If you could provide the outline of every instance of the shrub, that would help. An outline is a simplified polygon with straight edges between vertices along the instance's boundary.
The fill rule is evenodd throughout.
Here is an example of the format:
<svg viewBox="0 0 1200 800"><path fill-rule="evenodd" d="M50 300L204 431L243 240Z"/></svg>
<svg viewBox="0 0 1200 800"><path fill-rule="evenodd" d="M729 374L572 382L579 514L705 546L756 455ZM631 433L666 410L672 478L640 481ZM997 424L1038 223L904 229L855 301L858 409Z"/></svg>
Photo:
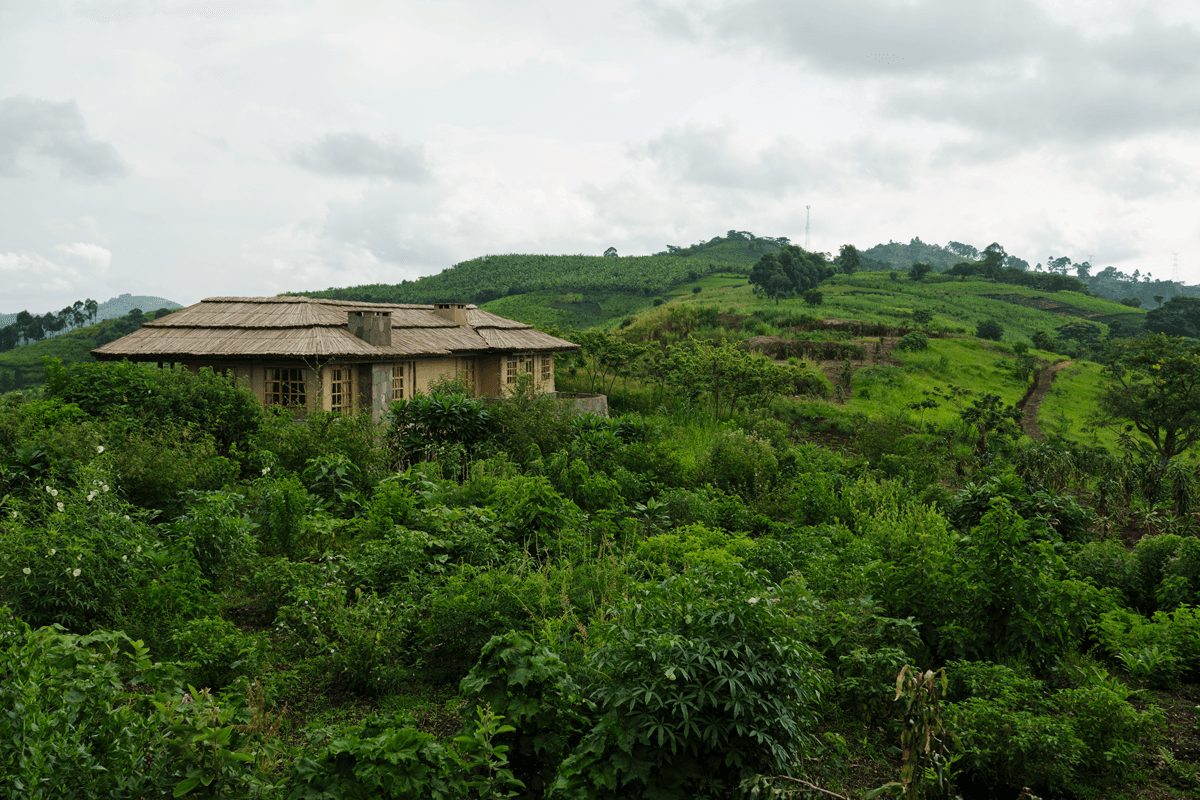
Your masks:
<svg viewBox="0 0 1200 800"><path fill-rule="evenodd" d="M1052 334L1040 330L1033 333L1031 338L1031 342L1034 347L1041 350L1052 351L1057 347L1056 342Z"/></svg>
<svg viewBox="0 0 1200 800"><path fill-rule="evenodd" d="M221 489L235 480L240 470L236 463L219 455L219 446L214 438L190 426L168 421L151 427L131 426L118 419L110 427L110 441L106 450L125 497L134 504L157 511L170 520L182 512L186 499L180 494L187 490L209 491Z"/></svg>
<svg viewBox="0 0 1200 800"><path fill-rule="evenodd" d="M746 497L754 497L763 492L778 479L778 460L770 443L754 435L737 429L722 433L715 437L705 457L704 471L714 485L723 490L740 494Z"/></svg>
<svg viewBox="0 0 1200 800"><path fill-rule="evenodd" d="M393 467L403 467L417 461L437 458L439 452L449 445L459 444L472 448L487 437L491 424L491 413L481 400L459 393L420 396L394 403L389 407L389 417L385 439L390 450Z"/></svg>
<svg viewBox="0 0 1200 800"><path fill-rule="evenodd" d="M242 632L230 621L217 617L205 617L187 622L172 636L179 658L187 663L190 685L215 690L223 689L240 676L254 676L263 666L266 647L265 640Z"/></svg>
<svg viewBox="0 0 1200 800"><path fill-rule="evenodd" d="M1101 670L1082 670L1077 673L1080 686L1051 693L1044 684L1005 666L989 663L953 662L946 667L952 681L951 702L945 704L949 726L963 741L965 770L984 786L1027 786L1057 792L1077 792L1097 778L1108 780L1119 778L1134 766L1141 737L1155 730L1159 716L1155 711L1139 712L1128 702L1133 692Z"/></svg>
<svg viewBox="0 0 1200 800"><path fill-rule="evenodd" d="M159 369L126 361L110 362L77 362L64 366L56 359L46 359L46 392L49 397L76 404L89 414L96 416L121 416L142 424L148 421L194 427L212 437L222 455L228 455L235 449L243 451L258 429L263 416L261 406L255 395L232 378L216 374L209 368L201 368L196 374L183 367Z"/></svg>
<svg viewBox="0 0 1200 800"><path fill-rule="evenodd" d="M758 576L736 567L718 571L689 573L637 591L618 607L612 620L592 629L602 644L590 655L590 667L605 678L591 689L591 698L602 716L561 768L554 788L564 796L622 797L643 795L670 799L723 795L754 774L782 774L810 746L821 695L828 681L816 653L803 644L773 605L774 589L759 582Z"/></svg>
<svg viewBox="0 0 1200 800"><path fill-rule="evenodd" d="M369 412L354 414L343 414L339 412L315 411L298 421L286 408L268 408L261 427L252 439L251 446L262 462L261 466L286 473L301 474L312 459L336 455L344 456L356 469L354 488L361 493L367 493L385 472L385 452L377 446L378 428Z"/></svg>
<svg viewBox="0 0 1200 800"><path fill-rule="evenodd" d="M921 332L914 331L907 334L900 339L897 344L897 349L908 352L914 352L928 350L928 336Z"/></svg>
<svg viewBox="0 0 1200 800"><path fill-rule="evenodd" d="M293 555L303 538L304 522L312 501L300 479L294 475L285 475L278 478L270 478L259 483L257 503L254 508L253 519L258 525L260 539L265 551Z"/></svg>
<svg viewBox="0 0 1200 800"><path fill-rule="evenodd" d="M978 325L975 334L978 338L1000 341L1003 337L1004 333L1004 328L997 320L986 320Z"/></svg>
<svg viewBox="0 0 1200 800"><path fill-rule="evenodd" d="M543 797L553 780L559 763L577 741L585 721L581 714L582 698L564 663L553 651L524 634L510 632L494 638L484 646L478 662L460 684L460 692L467 701L460 713L468 723L484 708L502 718L511 729L495 737L496 744L507 747L513 775L524 784L527 797Z"/></svg>
<svg viewBox="0 0 1200 800"><path fill-rule="evenodd" d="M178 665L153 663L145 646L118 632L100 631L78 636L47 627L36 630L20 629L0 650L0 706L9 711L0 716L0 764L5 764L4 779L17 796L34 800L63 797L179 797L204 782L213 796L244 796L266 793L271 787L260 772L265 725L251 726L251 713L233 697L217 706L207 692L183 693Z"/></svg>
<svg viewBox="0 0 1200 800"><path fill-rule="evenodd" d="M252 532L256 526L239 506L245 500L241 494L220 491L200 492L186 492L188 503L183 515L167 527L172 539L177 542L185 539L190 543L203 577L212 583L227 570L240 566L253 554L256 542Z"/></svg>
<svg viewBox="0 0 1200 800"><path fill-rule="evenodd" d="M911 313L911 315L913 322L919 325L927 325L932 322L934 318L934 314L931 310L925 309L914 309Z"/></svg>
<svg viewBox="0 0 1200 800"><path fill-rule="evenodd" d="M672 529L671 533L665 533L650 537L641 542L637 548L637 557L651 573L660 578L699 567L722 568L739 564L746 558L752 555L756 542L743 534L731 534L697 525L688 525Z"/></svg>

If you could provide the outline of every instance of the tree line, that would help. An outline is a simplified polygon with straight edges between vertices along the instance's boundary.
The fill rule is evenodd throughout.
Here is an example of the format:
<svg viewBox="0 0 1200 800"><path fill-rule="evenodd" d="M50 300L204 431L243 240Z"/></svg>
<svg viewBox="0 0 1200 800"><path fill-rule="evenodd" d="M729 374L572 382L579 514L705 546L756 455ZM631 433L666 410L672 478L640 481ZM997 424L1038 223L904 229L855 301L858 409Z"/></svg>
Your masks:
<svg viewBox="0 0 1200 800"><path fill-rule="evenodd" d="M0 352L7 352L22 344L41 341L54 334L81 327L85 324L94 322L98 312L98 302L89 298L65 307L59 312L48 312L39 316L23 310L17 314L14 322L0 329Z"/></svg>

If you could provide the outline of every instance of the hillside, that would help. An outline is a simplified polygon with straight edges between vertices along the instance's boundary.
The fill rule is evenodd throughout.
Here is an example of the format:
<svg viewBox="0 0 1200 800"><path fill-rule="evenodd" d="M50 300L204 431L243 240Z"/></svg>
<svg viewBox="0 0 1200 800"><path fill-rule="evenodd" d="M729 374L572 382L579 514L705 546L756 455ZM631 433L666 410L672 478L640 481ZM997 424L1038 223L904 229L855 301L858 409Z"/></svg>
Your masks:
<svg viewBox="0 0 1200 800"><path fill-rule="evenodd" d="M136 307L122 317L106 320L37 342L20 346L0 354L0 393L11 391L40 387L45 381L42 358L57 358L65 364L92 360L90 350L135 331L142 323L174 310L173 308L163 308L143 315ZM121 295L125 298L131 295Z"/></svg>
<svg viewBox="0 0 1200 800"><path fill-rule="evenodd" d="M122 318L135 308L144 310L166 308L176 309L184 307L178 303L164 298L152 296L137 296L126 293L99 304L97 310L96 321ZM0 313L0 327L6 326L14 322L19 312Z"/></svg>

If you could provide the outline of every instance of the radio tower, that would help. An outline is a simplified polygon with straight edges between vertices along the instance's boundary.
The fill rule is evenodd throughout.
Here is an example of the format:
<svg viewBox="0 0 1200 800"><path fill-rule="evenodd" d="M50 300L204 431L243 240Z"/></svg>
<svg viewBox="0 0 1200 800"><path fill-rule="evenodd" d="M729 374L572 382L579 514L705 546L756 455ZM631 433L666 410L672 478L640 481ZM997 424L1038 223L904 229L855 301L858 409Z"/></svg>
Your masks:
<svg viewBox="0 0 1200 800"><path fill-rule="evenodd" d="M806 204L806 219L805 240L804 249L809 251L810 239L810 214L811 206Z"/></svg>
<svg viewBox="0 0 1200 800"><path fill-rule="evenodd" d="M1172 251L1173 255L1173 264L1171 280L1175 283L1179 283L1178 272L1178 251Z"/></svg>

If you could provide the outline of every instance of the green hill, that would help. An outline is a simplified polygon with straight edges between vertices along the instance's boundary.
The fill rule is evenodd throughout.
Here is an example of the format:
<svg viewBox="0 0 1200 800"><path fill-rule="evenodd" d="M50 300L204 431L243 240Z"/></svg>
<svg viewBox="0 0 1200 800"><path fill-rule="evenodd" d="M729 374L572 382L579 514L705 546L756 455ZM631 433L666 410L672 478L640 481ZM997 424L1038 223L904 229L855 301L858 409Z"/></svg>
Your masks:
<svg viewBox="0 0 1200 800"><path fill-rule="evenodd" d="M176 309L184 307L178 303L164 298L153 296L137 296L126 293L99 304L97 308L96 320L101 321L123 317L135 309L159 309L163 308ZM6 326L14 322L19 312L0 313L0 327Z"/></svg>
<svg viewBox="0 0 1200 800"><path fill-rule="evenodd" d="M41 341L20 346L0 354L0 392L36 388L45 383L45 376L42 361L45 357L58 358L65 364L81 361L92 361L91 350L134 331L144 322L171 312L174 308L164 308L144 314L134 307L131 312L117 319L110 319Z"/></svg>

